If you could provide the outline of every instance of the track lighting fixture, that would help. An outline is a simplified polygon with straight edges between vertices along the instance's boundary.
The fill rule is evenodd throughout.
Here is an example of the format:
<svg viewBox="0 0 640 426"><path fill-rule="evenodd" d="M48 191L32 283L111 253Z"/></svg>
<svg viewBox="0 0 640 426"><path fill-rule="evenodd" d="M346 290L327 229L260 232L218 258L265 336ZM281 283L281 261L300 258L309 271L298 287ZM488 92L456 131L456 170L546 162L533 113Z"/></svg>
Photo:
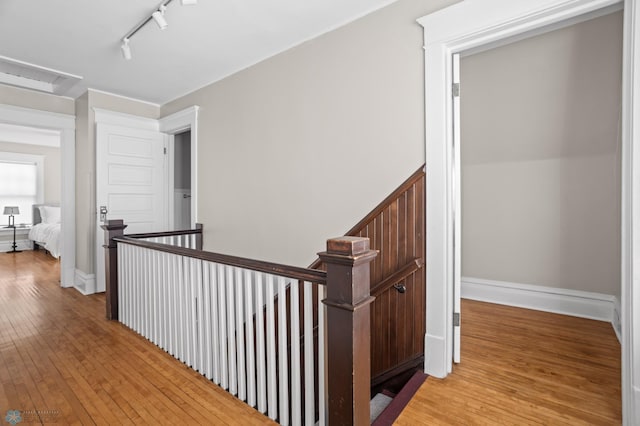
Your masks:
<svg viewBox="0 0 640 426"><path fill-rule="evenodd" d="M121 46L122 54L124 58L124 59L129 60L131 59L131 50L129 44L129 40L128 38L124 38Z"/></svg>
<svg viewBox="0 0 640 426"><path fill-rule="evenodd" d="M143 20L125 35L122 40L121 48L123 57L127 60L131 60L131 50L129 43L130 38L135 34L150 21L153 19L160 29L163 30L168 26L168 24L164 16L167 9L167 5L173 1L171 0L164 0L148 17ZM181 4L184 6L197 4L197 0L181 0Z"/></svg>
<svg viewBox="0 0 640 426"><path fill-rule="evenodd" d="M169 25L164 17L164 15L166 10L166 6L164 4L160 5L159 9L152 13L152 17L160 29L163 30Z"/></svg>

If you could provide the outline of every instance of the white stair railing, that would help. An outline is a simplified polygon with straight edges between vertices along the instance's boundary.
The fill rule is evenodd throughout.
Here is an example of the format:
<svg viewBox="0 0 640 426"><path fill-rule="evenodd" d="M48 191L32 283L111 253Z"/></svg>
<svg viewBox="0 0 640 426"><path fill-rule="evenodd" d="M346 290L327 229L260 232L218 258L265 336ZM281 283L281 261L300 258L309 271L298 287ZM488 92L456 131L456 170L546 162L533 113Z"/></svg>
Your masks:
<svg viewBox="0 0 640 426"><path fill-rule="evenodd" d="M370 383L370 305L374 298L370 296L370 263L378 254L370 248L368 238L346 236L327 240L327 251L318 254L326 267L326 272L271 263L202 251L202 226L197 224L196 229L146 234L124 235L125 224L120 220L109 220L102 227L105 231L106 318L112 320L119 320L231 393L283 425L370 424L369 407L369 387L362 384ZM178 246L179 241L168 244L143 240L154 238L195 233L195 249Z"/></svg>
<svg viewBox="0 0 640 426"><path fill-rule="evenodd" d="M299 279L161 251L121 242L118 246L119 319L123 323L220 386L282 425L325 424L324 370L325 326L324 285ZM314 337L314 310L318 328ZM315 395L315 385L318 380L319 395Z"/></svg>

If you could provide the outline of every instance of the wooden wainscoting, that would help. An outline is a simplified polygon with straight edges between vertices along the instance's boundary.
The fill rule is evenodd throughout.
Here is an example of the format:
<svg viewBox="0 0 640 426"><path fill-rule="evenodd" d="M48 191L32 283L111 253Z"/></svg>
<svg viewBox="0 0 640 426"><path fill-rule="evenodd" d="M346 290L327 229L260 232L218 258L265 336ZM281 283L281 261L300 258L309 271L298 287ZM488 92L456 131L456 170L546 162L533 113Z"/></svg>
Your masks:
<svg viewBox="0 0 640 426"><path fill-rule="evenodd" d="M83 296L74 289L59 288L59 263L43 252L26 251L18 254L0 254L0 418L4 419L8 409L19 410L24 423L97 424L275 424L269 419L232 396L120 323L104 319L105 295Z"/></svg>
<svg viewBox="0 0 640 426"><path fill-rule="evenodd" d="M425 303L426 297L424 260L425 242L425 170L423 165L345 235L365 237L369 237L371 249L379 251L379 256L371 263L371 294L377 298L371 307L371 377L374 385L422 362L424 350L425 320ZM311 268L323 268L318 260Z"/></svg>

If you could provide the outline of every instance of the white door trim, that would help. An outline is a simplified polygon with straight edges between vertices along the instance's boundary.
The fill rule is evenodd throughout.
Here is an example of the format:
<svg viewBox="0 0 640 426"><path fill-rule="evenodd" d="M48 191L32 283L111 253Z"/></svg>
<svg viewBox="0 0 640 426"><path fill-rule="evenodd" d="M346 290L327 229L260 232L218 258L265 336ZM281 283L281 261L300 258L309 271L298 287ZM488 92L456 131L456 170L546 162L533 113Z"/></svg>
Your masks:
<svg viewBox="0 0 640 426"><path fill-rule="evenodd" d="M128 127L139 129L145 129L155 131L159 131L160 129L159 121L155 119L137 116L135 115L93 107L94 115L94 122L98 123Z"/></svg>
<svg viewBox="0 0 640 426"><path fill-rule="evenodd" d="M61 169L61 209L62 213L61 268L61 287L73 287L75 278L76 243L75 214L75 116L2 104L0 104L0 122L2 123L53 130L60 132Z"/></svg>
<svg viewBox="0 0 640 426"><path fill-rule="evenodd" d="M191 223L191 227L194 228L197 221L197 202L198 198L197 163L198 133L198 120L199 106L195 105L185 109L164 117L159 120L160 126L160 131L173 135L191 129ZM171 193L167 199L173 200L173 181L171 181ZM170 209L170 214L172 214L172 205ZM173 226L172 220L169 225ZM172 148L169 153L173 153ZM173 164L171 160L170 164Z"/></svg>
<svg viewBox="0 0 640 426"><path fill-rule="evenodd" d="M452 369L453 328L452 324L454 259L453 245L454 225L453 216L455 196L452 184L453 151L452 146L452 54L515 36L620 3L621 0L466 0L418 19L424 28L425 66L426 200L427 227L426 231L427 259L427 305L425 347L425 372L436 377L445 377ZM640 186L633 182L640 182L640 155L632 155L640 150L640 122L640 64L634 60L640 55L640 11L633 0L624 0L625 10L623 69L622 170L622 293L623 411L625 424L636 424L634 419L640 418L640 291L633 292L633 284L640 290L640 229L633 226L634 219L640 223Z"/></svg>

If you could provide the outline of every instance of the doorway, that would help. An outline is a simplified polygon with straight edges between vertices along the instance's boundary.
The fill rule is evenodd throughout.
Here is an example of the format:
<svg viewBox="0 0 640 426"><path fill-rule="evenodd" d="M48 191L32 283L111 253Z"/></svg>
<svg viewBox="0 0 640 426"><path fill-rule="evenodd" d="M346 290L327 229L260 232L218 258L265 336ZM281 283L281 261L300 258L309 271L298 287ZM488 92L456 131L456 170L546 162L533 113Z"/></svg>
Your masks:
<svg viewBox="0 0 640 426"><path fill-rule="evenodd" d="M183 230L191 228L191 130L174 134L173 147L173 220L170 224L174 230Z"/></svg>
<svg viewBox="0 0 640 426"><path fill-rule="evenodd" d="M49 142L59 147L59 165L60 169L59 178L59 203L61 207L60 258L60 282L62 287L73 287L75 283L76 232L75 225L75 117L70 115L0 104L0 123L12 126L18 126L47 135Z"/></svg>
<svg viewBox="0 0 640 426"><path fill-rule="evenodd" d="M453 54L539 29L607 7L619 5L622 1L580 0L534 0L524 3L511 2L507 0L488 0L482 3L462 2L420 18L419 22L424 28L425 43L426 137L427 179L427 252L432 254L431 260L427 259L427 280L433 284L427 291L427 331L425 337L426 372L438 377L445 377L452 369L453 299L453 225L450 220L452 214L451 125L452 121L451 96L451 58ZM639 278L633 254L638 231L633 225L634 220L640 220L640 216L636 210L638 195L635 178L640 162L635 154L638 142L635 131L640 122L640 99L632 95L639 92L640 68L636 60L638 51L640 10L633 1L624 0L624 9L621 154L622 159L621 172L622 197L621 208L621 275L622 383L624 419L634 419L635 405L638 400L635 383L640 383L640 367L634 354L638 349L638 318L632 283Z"/></svg>
<svg viewBox="0 0 640 426"><path fill-rule="evenodd" d="M461 113L462 297L612 322L620 299L620 214L621 196L620 173L620 130L623 11L612 11L568 26L484 51L461 55Z"/></svg>

